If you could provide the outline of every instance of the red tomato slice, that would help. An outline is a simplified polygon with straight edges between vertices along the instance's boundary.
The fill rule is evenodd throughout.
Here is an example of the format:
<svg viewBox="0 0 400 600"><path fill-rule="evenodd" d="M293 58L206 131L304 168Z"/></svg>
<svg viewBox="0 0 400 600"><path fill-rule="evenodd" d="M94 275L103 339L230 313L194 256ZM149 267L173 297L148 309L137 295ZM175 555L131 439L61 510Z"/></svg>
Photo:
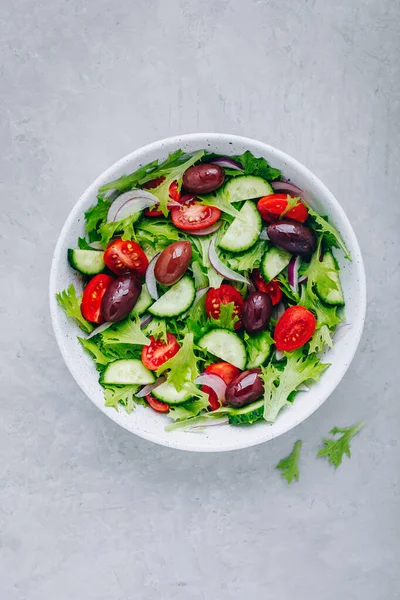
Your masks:
<svg viewBox="0 0 400 600"><path fill-rule="evenodd" d="M299 348L309 341L315 331L316 325L316 320L313 314L308 310L301 306L294 306L287 309L278 321L275 328L274 335L274 339L277 349L283 351L291 351Z"/></svg>
<svg viewBox="0 0 400 600"><path fill-rule="evenodd" d="M205 372L214 374L222 378L225 383L228 384L242 372L235 366L225 362L220 362L208 366L205 370ZM208 386L202 386L202 391L209 394L209 402L211 410L215 410L219 408L220 404L217 396L213 389Z"/></svg>
<svg viewBox="0 0 400 600"><path fill-rule="evenodd" d="M114 279L108 275L104 274L98 274L91 279L85 288L83 294L81 306L81 312L84 318L89 321L98 324L104 323L104 319L101 313L101 306L103 297L107 289Z"/></svg>
<svg viewBox="0 0 400 600"><path fill-rule="evenodd" d="M179 202L180 200L180 193L177 181L175 181L170 184L169 189L169 195L172 200ZM146 183L143 186L144 189L154 189L160 185L166 179L162 176ZM157 209L158 205L156 205L152 208L145 209L144 214L150 217L156 217L164 215L161 211Z"/></svg>
<svg viewBox="0 0 400 600"><path fill-rule="evenodd" d="M145 274L149 262L145 254L139 245L136 241L117 239L108 244L104 254L104 260L108 268L113 272L118 275L130 272L134 272L140 277Z"/></svg>
<svg viewBox="0 0 400 600"><path fill-rule="evenodd" d="M234 310L234 314L241 318L243 309L244 301L240 293L230 285L226 284L222 284L219 288L213 288L208 291L206 297L206 304L205 306L208 316L218 320L220 313L220 304L228 304L233 302L235 305ZM241 321L238 321L235 325L235 331L241 327Z"/></svg>
<svg viewBox="0 0 400 600"><path fill-rule="evenodd" d="M168 404L160 401L156 399L150 394L147 394L145 398L151 408L157 412L162 413L168 413L170 408Z"/></svg>
<svg viewBox="0 0 400 600"><path fill-rule="evenodd" d="M267 283L263 277L259 269L255 269L252 273L252 277L255 284L258 290L262 292L267 293L270 297L273 305L277 304L281 301L282 297L282 291L279 284L278 280L274 279Z"/></svg>
<svg viewBox="0 0 400 600"><path fill-rule="evenodd" d="M218 208L204 205L199 202L195 201L185 205L180 208L176 207L172 208L171 213L171 217L173 222L176 227L185 231L194 231L206 228L212 225L220 218L221 212Z"/></svg>
<svg viewBox="0 0 400 600"><path fill-rule="evenodd" d="M271 194L260 199L257 204L257 208L264 220L269 223L275 222L280 219L288 204L287 198L287 194ZM298 203L285 214L285 218L289 218L301 222L305 222L308 216L308 211L304 204L299 199Z"/></svg>
<svg viewBox="0 0 400 600"><path fill-rule="evenodd" d="M155 339L152 335L150 338L150 344L143 347L142 354L142 363L150 370L156 370L179 351L180 346L175 337L172 333L167 333L167 343L165 343L160 339Z"/></svg>

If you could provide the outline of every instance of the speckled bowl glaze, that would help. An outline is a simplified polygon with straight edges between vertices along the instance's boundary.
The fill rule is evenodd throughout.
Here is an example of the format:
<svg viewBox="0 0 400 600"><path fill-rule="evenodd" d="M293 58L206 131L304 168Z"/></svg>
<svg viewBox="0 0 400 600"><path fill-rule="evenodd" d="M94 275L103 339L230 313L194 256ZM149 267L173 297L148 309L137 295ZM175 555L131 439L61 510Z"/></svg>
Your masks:
<svg viewBox="0 0 400 600"><path fill-rule="evenodd" d="M328 398L344 376L353 358L360 340L365 319L366 301L365 275L361 253L355 234L341 206L332 194L316 176L292 157L260 141L226 134L190 134L161 140L134 151L110 167L95 180L83 194L71 212L63 228L54 253L50 277L50 308L55 335L63 357L71 373L83 391L101 411L117 423L131 432L150 441L170 447L189 451L216 452L245 448L270 440L288 431L306 419ZM325 353L324 360L332 364L318 383L314 384L308 393L299 393L293 405L283 410L274 424L261 423L245 427L224 426L211 428L197 432L167 432L163 429L168 422L167 417L140 406L129 415L104 406L103 390L98 382L98 374L91 359L83 350L77 340L79 330L73 322L67 319L55 299L55 293L66 288L72 283L79 289L81 285L76 274L67 264L67 248L76 246L77 238L84 234L84 211L96 202L96 192L101 185L126 173L132 172L144 164L155 159L165 159L167 154L179 148L189 153L203 148L221 154L234 155L249 150L255 155L265 157L271 165L280 169L284 175L310 194L313 199L313 206L320 214L328 215L329 219L340 231L352 255L353 262L346 261L341 252L335 252L341 267L341 278L346 301L346 319L353 326L344 328L336 335L334 348Z"/></svg>

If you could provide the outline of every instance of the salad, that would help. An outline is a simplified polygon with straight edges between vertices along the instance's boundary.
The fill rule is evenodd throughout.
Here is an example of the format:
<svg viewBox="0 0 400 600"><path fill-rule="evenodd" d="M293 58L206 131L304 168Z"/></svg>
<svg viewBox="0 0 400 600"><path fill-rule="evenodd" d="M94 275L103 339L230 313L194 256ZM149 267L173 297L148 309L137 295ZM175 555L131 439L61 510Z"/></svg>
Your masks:
<svg viewBox="0 0 400 600"><path fill-rule="evenodd" d="M343 321L345 301L333 248L339 249L351 261L351 257L337 229L311 207L308 197L295 185L282 179L281 172L248 151L239 156L221 156L201 150L189 155L178 149L162 162L154 161L99 188L97 203L85 213L86 237L77 239L77 247L68 250L69 266L81 275L83 295L72 286L56 295L67 316L73 318L83 333L77 339L94 360L104 392L105 405L130 412L140 403L170 418L166 429L190 429L222 424L242 425L265 421L270 423L330 366L320 359L325 349L333 346L335 329Z"/></svg>

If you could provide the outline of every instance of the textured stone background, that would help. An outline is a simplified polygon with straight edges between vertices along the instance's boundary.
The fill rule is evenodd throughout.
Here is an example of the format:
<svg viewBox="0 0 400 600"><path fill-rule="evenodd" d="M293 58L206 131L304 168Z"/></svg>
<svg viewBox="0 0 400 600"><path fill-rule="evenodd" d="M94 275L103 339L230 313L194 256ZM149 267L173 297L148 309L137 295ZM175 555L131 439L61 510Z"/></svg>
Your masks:
<svg viewBox="0 0 400 600"><path fill-rule="evenodd" d="M2 0L0 18L0 69L1 313L0 524L0 600L172 600L293 600L393 600L400 597L399 452L399 302L400 4L389 0L136 0L17 0ZM52 334L46 297L51 254L64 219L82 191L104 168L128 152L156 138L193 131L224 131L256 137L283 149L310 167L336 194L353 223L364 253L369 287L368 319L360 349L342 384L320 410L296 430L261 447L222 455L192 455L157 447L132 436L107 419L81 393L63 363ZM367 427L353 442L353 457L336 472L315 455L321 439L333 425L348 425L365 418ZM289 487L273 467L299 437L303 439L300 482Z"/></svg>

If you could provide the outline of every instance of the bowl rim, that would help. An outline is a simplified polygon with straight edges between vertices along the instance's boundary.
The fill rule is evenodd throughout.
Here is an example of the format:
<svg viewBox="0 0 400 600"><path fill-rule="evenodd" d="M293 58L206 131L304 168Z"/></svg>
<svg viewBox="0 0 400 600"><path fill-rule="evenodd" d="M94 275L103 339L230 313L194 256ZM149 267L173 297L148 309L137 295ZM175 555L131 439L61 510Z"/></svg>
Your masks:
<svg viewBox="0 0 400 600"><path fill-rule="evenodd" d="M49 297L51 320L58 347L70 373L86 396L109 418L122 427L144 439L174 449L197 452L217 452L238 450L254 446L276 438L297 426L313 414L329 397L340 383L353 360L361 339L365 322L367 294L365 269L360 247L354 230L343 208L333 194L316 175L299 161L285 152L254 138L226 133L203 133L198 133L177 135L155 141L140 147L116 161L106 169L86 188L72 208L61 229L52 257L49 282ZM272 434L268 434L268 428L264 429L264 434L242 444L225 444L218 449L192 444L188 447L184 442L171 437L170 441L161 440L158 434L145 431L132 431L112 413L105 410L106 406L98 406L84 388L75 366L75 361L67 350L64 338L57 322L58 305L55 297L58 266L61 260L61 253L67 233L74 222L82 211L81 205L85 202L86 198L96 192L101 184L122 166L149 152L161 150L164 146L188 142L201 142L206 139L210 141L224 141L246 145L257 144L264 147L266 152L275 156L294 168L302 172L306 178L313 179L329 200L335 211L345 223L347 227L347 237L351 243L353 261L357 270L360 294L359 298L358 327L352 327L352 338L348 361L342 364L337 378L328 386L319 402L308 406L301 418L281 427Z"/></svg>

